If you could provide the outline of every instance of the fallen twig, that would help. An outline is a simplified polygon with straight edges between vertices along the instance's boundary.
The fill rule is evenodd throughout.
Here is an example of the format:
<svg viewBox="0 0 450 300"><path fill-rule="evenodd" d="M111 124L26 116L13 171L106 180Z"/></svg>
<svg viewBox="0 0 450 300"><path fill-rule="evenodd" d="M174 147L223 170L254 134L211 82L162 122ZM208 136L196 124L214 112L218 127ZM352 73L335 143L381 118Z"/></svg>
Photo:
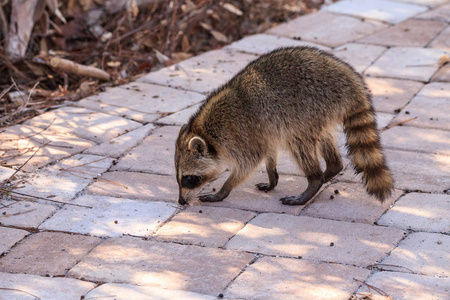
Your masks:
<svg viewBox="0 0 450 300"><path fill-rule="evenodd" d="M413 117L415 118L411 118L406 120L399 121L388 125L384 128L383 129L382 131L384 131L396 126L412 121L416 119L417 119L417 117Z"/></svg>
<svg viewBox="0 0 450 300"><path fill-rule="evenodd" d="M53 57L50 61L50 65L54 68L59 70L65 72L78 75L83 76L91 77L106 81L110 80L110 75L106 72L100 69L94 67L82 65L78 63L65 59L57 57Z"/></svg>
<svg viewBox="0 0 450 300"><path fill-rule="evenodd" d="M23 290L12 288L1 288L0 286L0 290L4 290L15 291L27 294L35 298L36 299L41 299L41 298L33 294Z"/></svg>
<svg viewBox="0 0 450 300"><path fill-rule="evenodd" d="M1 191L8 194L9 193L15 194L26 197L42 200L56 203L69 205L74 206L83 207L93 209L91 208L93 207L84 205L71 203L61 201L53 200L37 196L25 194L26 193L21 193L19 192L6 190L2 188L0 188L0 192ZM34 201L31 199L18 199L18 201L25 201L23 200L30 201Z"/></svg>
<svg viewBox="0 0 450 300"><path fill-rule="evenodd" d="M378 288L363 281L359 280L355 278L352 279L354 280L361 283L365 285L370 289L374 290L375 291L382 296L387 297L388 300L393 300L391 296L387 293L379 288Z"/></svg>

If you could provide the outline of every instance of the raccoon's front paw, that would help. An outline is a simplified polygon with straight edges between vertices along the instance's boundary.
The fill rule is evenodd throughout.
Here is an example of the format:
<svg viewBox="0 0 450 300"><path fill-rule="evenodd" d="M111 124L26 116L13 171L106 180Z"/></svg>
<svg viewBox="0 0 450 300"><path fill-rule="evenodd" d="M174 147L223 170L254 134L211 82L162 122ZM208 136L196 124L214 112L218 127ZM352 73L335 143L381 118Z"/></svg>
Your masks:
<svg viewBox="0 0 450 300"><path fill-rule="evenodd" d="M258 189L258 190L262 191L267 192L273 189L274 187L272 186L268 183L258 183L260 184L256 184L256 186Z"/></svg>
<svg viewBox="0 0 450 300"><path fill-rule="evenodd" d="M290 206L297 205L304 205L310 199L303 199L303 197L299 196L286 196L288 197L281 198L280 201L282 201L282 204L287 205L292 205Z"/></svg>
<svg viewBox="0 0 450 300"><path fill-rule="evenodd" d="M215 195L213 194L206 194L208 195L203 195L199 196L199 200L202 202L218 202L224 200L222 199L221 199Z"/></svg>

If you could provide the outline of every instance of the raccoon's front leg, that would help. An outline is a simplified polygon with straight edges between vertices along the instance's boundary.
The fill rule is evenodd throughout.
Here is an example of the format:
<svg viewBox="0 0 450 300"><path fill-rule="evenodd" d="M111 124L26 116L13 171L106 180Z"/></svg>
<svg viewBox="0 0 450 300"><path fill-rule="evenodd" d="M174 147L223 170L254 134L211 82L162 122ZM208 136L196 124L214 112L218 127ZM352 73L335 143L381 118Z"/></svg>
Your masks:
<svg viewBox="0 0 450 300"><path fill-rule="evenodd" d="M267 192L268 191L272 190L277 186L279 177L276 167L276 161L277 160L272 157L270 157L266 159L266 170L268 174L269 179L269 183L262 183L256 184L256 186L259 190Z"/></svg>
<svg viewBox="0 0 450 300"><path fill-rule="evenodd" d="M245 180L250 172L241 170L233 170L230 175L220 190L215 194L211 194L203 195L199 196L199 200L203 202L217 202L221 201L227 197L230 193L233 188L237 186Z"/></svg>

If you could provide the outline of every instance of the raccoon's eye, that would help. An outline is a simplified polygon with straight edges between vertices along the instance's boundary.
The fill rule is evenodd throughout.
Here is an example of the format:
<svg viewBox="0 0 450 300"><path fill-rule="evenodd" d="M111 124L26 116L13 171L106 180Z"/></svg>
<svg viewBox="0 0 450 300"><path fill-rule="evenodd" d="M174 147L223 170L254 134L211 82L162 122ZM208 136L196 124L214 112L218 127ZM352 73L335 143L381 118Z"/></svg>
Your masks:
<svg viewBox="0 0 450 300"><path fill-rule="evenodd" d="M201 179L200 176L190 175L185 175L187 176L182 176L181 183L182 187L192 189L196 187L200 184Z"/></svg>

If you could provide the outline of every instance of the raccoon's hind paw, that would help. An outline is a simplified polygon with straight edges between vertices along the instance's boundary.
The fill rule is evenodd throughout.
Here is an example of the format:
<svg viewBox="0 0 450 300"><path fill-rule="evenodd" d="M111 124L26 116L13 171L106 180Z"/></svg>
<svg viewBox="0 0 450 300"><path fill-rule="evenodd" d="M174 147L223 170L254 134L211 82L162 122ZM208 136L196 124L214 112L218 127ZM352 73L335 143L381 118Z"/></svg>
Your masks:
<svg viewBox="0 0 450 300"><path fill-rule="evenodd" d="M272 185L271 185L268 183L260 183L255 185L258 189L258 190L266 192L273 190L276 187Z"/></svg>
<svg viewBox="0 0 450 300"><path fill-rule="evenodd" d="M201 202L218 202L224 200L220 198L213 194L207 194L205 195L201 195L198 197Z"/></svg>
<svg viewBox="0 0 450 300"><path fill-rule="evenodd" d="M299 205L303 205L307 203L311 198L312 197L307 197L302 195L298 196L289 196L281 198L280 201L282 201L282 204L285 205L292 205L290 206Z"/></svg>

